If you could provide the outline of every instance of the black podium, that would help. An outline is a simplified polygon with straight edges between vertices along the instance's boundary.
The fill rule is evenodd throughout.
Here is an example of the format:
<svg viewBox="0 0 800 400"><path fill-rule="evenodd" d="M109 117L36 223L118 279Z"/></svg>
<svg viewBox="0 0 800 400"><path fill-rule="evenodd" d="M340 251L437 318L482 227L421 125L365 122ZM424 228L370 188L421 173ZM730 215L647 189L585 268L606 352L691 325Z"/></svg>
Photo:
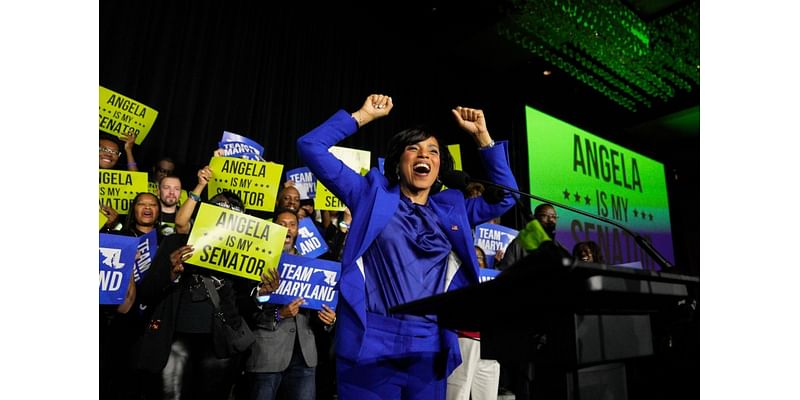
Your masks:
<svg viewBox="0 0 800 400"><path fill-rule="evenodd" d="M549 399L603 399L660 398L640 391L630 397L626 377L639 371L626 371L635 360L654 356L671 334L674 327L684 326L694 318L699 296L699 278L671 273L639 270L576 261L551 252L535 252L502 273L494 280L472 287L454 290L394 307L391 312L421 315L436 315L441 326L449 328L481 332L481 352L483 358L505 360L530 361L536 365L537 381L543 385L539 396Z"/></svg>

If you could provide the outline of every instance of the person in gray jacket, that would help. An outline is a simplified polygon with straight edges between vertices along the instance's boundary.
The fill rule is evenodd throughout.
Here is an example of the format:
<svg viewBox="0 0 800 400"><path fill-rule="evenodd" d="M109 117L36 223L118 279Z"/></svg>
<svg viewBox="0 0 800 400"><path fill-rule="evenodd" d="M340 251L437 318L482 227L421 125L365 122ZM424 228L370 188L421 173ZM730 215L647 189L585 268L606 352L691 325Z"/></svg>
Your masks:
<svg viewBox="0 0 800 400"><path fill-rule="evenodd" d="M300 308L304 301L302 297L284 305L266 303L249 307L247 312L243 312L256 338L245 364L250 394L249 398L255 400L271 400L276 398L279 390L285 398L303 400L313 400L315 396L315 368L317 364L317 351L315 341L315 330L320 330L316 325L321 326L326 334L331 330L336 319L335 311L323 305L323 310L316 312L312 310ZM273 222L286 227L288 231L284 246L284 253L297 254L294 247L298 229L298 220L296 212L290 209L278 209L273 218ZM274 282L275 288L280 283Z"/></svg>

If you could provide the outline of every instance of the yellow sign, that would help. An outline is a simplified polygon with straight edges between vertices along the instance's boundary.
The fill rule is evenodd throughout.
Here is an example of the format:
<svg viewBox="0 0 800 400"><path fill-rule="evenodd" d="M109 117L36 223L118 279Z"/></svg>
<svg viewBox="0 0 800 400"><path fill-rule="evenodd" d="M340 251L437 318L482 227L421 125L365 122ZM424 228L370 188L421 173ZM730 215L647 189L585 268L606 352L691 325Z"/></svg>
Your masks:
<svg viewBox="0 0 800 400"><path fill-rule="evenodd" d="M149 132L155 121L158 114L156 110L135 100L108 89L101 86L99 88L99 130L109 133L121 138L125 134L133 131L136 135L135 144L141 144Z"/></svg>
<svg viewBox="0 0 800 400"><path fill-rule="evenodd" d="M454 163L454 170L462 171L462 164L461 159L460 144L453 144L447 146L448 149L453 159ZM448 189L446 185L442 185L442 190Z"/></svg>
<svg viewBox="0 0 800 400"><path fill-rule="evenodd" d="M101 211L99 211L99 228L97 229L102 229L103 227L106 223L108 219L105 214Z"/></svg>
<svg viewBox="0 0 800 400"><path fill-rule="evenodd" d="M160 198L160 194L158 188L158 183L156 182L148 182L148 188L149 192ZM187 191L182 189L179 196L178 206L179 206L185 203L185 202L188 198L188 193Z"/></svg>
<svg viewBox="0 0 800 400"><path fill-rule="evenodd" d="M199 209L187 242L195 249L191 257L186 261L194 265L253 280L260 281L260 275L268 269L276 269L282 252L288 228L249 215L202 202Z"/></svg>
<svg viewBox="0 0 800 400"><path fill-rule="evenodd" d="M101 204L112 208L119 214L127 214L130 205L130 201L139 193L148 192L147 173L105 169L99 169L99 196Z"/></svg>
<svg viewBox="0 0 800 400"><path fill-rule="evenodd" d="M462 165L460 148L460 144L454 144L446 146L448 149L453 159L454 163L454 169L457 170L462 171Z"/></svg>
<svg viewBox="0 0 800 400"><path fill-rule="evenodd" d="M342 161L346 166L364 176L370 170L370 152L368 151L336 146L329 147L329 152ZM316 187L315 202L314 209L325 210L341 211L345 209L345 204L340 200L317 179Z"/></svg>
<svg viewBox="0 0 800 400"><path fill-rule="evenodd" d="M231 191L240 197L248 210L273 211L282 176L283 165L270 162L257 161L228 157L213 157L208 165L214 174L209 184L209 198L225 190Z"/></svg>

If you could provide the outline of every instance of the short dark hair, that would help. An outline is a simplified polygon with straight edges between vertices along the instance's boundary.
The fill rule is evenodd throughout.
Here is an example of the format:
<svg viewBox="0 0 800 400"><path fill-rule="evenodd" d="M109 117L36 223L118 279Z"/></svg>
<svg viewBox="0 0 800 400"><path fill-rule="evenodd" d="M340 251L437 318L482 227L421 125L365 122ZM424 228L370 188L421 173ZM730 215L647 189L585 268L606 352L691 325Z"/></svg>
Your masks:
<svg viewBox="0 0 800 400"><path fill-rule="evenodd" d="M272 222L276 222L279 215L285 213L289 213L295 216L299 223L299 218L296 211L292 209L288 208L280 208L276 209L273 215Z"/></svg>
<svg viewBox="0 0 800 400"><path fill-rule="evenodd" d="M553 208L555 211L555 207L552 204L548 203L543 203L539 205L534 209L534 215L538 215L546 208Z"/></svg>
<svg viewBox="0 0 800 400"><path fill-rule="evenodd" d="M181 183L182 185L182 181L178 175L165 175L159 179L156 186L160 188L161 183L164 179L169 178L178 179Z"/></svg>
<svg viewBox="0 0 800 400"><path fill-rule="evenodd" d="M106 132L100 131L99 134L99 140L107 140L115 143L118 147L122 147L121 145L121 141L118 137L113 135Z"/></svg>
<svg viewBox="0 0 800 400"><path fill-rule="evenodd" d="M447 147L442 142L429 128L422 126L417 127L406 129L395 134L390 140L388 146L388 152L384 164L384 175L392 186L399 184L399 178L396 171L401 156L405 150L406 146L418 143L432 137L436 138L439 142L440 150L440 166L439 175L454 170L454 161ZM432 194L437 192L442 188L437 176L437 180L432 188Z"/></svg>
<svg viewBox="0 0 800 400"><path fill-rule="evenodd" d="M156 173L158 168L160 168L159 164L164 161L168 162L173 164L173 170L168 175L172 176L176 175L177 165L177 164L172 158L165 156L164 156L156 160L152 165L151 170Z"/></svg>

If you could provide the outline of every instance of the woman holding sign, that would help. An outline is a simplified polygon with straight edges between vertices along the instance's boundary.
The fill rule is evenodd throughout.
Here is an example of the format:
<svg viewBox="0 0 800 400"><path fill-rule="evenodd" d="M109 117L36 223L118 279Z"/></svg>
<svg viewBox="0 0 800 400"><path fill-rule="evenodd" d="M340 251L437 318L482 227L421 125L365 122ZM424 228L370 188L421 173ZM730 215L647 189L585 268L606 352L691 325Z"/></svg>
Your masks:
<svg viewBox="0 0 800 400"><path fill-rule="evenodd" d="M374 167L365 177L353 171L328 151L331 146L346 138L371 121L388 115L393 107L392 99L384 95L370 95L359 110L351 114L341 110L321 125L299 139L297 145L301 158L318 179L348 206L353 215L348 241L343 253L337 328L337 373L339 397L345 399L380 399L391 398L414 399L445 399L446 377L461 362L457 338L453 331L438 328L435 317L391 314L392 307L445 291L478 283L478 265L472 243L471 226L500 215L514 205L513 197L507 196L496 204L489 204L481 198L467 199L457 190L438 191L438 176L453 168L453 161L447 149L432 132L419 128L403 130L391 138L383 175ZM451 112L459 126L475 140L490 180L513 188L517 187L509 167L505 142L495 143L489 134L482 110L458 107Z"/></svg>
<svg viewBox="0 0 800 400"><path fill-rule="evenodd" d="M245 323L240 314L238 303L255 300L254 296L267 294L277 289L277 275L270 270L261 276L261 285L254 291L251 283L236 276L198 267L187 261L196 249L187 244L188 234L177 233L166 237L160 245L150 270L137 287L137 301L148 307L142 315L145 321L144 331L137 344L135 366L144 372L143 376L162 382L161 393L148 393L147 398L197 398L227 400L233 384L240 373L240 356L244 350L228 348L229 340L217 330L215 320L221 317L225 323L238 332ZM245 209L241 199L233 193L224 191L211 198L208 203L226 209L231 213L244 213ZM150 390L150 380L144 386Z"/></svg>

